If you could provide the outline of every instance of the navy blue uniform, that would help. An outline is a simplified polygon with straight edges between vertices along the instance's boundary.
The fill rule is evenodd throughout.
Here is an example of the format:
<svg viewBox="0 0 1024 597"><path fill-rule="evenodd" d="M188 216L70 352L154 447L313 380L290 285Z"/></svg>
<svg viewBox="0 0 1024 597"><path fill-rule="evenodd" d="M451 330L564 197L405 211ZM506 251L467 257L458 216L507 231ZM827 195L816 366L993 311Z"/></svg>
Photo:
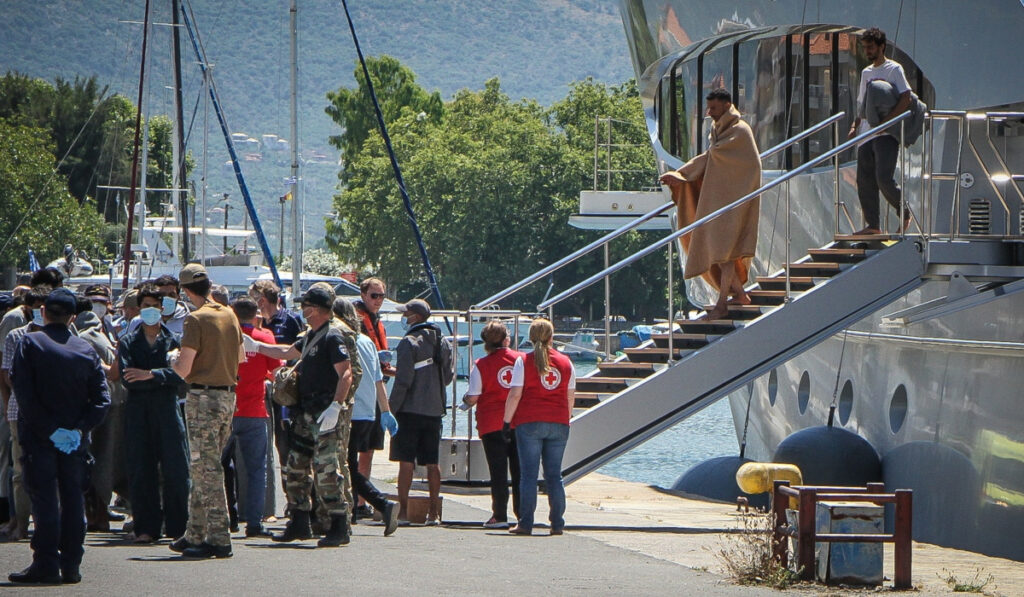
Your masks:
<svg viewBox="0 0 1024 597"><path fill-rule="evenodd" d="M51 322L40 331L27 334L21 341L14 356L11 374L19 409L19 439L23 449L24 480L31 499L35 528L31 544L34 554L31 568L40 574L77 573L82 558L85 529L83 492L88 474L88 431L101 422L110 403L108 390L99 357L87 342L73 335L65 325ZM82 432L82 444L69 455L59 451L49 438L59 427Z"/></svg>

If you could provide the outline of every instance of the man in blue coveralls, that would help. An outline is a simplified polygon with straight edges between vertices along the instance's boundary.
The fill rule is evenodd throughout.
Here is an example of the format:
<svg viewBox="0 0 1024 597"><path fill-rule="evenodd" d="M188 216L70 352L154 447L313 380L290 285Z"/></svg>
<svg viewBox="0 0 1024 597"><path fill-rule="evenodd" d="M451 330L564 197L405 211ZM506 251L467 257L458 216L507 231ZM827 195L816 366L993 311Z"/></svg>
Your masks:
<svg viewBox="0 0 1024 597"><path fill-rule="evenodd" d="M52 584L81 582L79 568L84 552L85 521L83 492L88 473L88 434L103 418L110 402L105 376L96 353L87 342L71 334L68 326L76 311L75 295L65 288L57 288L48 295L42 308L44 329L26 335L19 343L10 371L19 409L19 437L24 455L24 481L31 499L35 530L32 538L33 562L29 567L8 577L12 583Z"/></svg>

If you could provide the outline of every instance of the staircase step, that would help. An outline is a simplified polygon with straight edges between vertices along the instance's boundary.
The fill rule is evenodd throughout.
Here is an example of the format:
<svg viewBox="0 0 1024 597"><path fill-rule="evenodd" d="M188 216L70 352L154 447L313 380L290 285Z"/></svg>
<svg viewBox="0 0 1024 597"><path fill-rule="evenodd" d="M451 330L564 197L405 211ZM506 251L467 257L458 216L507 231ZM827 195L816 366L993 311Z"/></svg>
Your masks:
<svg viewBox="0 0 1024 597"><path fill-rule="evenodd" d="M624 360L613 362L603 362L598 364L598 369L602 373L618 376L636 378L643 378L653 374L656 370L653 363L638 363Z"/></svg>
<svg viewBox="0 0 1024 597"><path fill-rule="evenodd" d="M683 333L690 334L709 334L720 335L729 333L744 325L731 319L719 319L717 320L688 320L676 321Z"/></svg>
<svg viewBox="0 0 1024 597"><path fill-rule="evenodd" d="M596 376L576 378L576 386L577 390L591 392L616 393L629 386L625 378L619 378Z"/></svg>
<svg viewBox="0 0 1024 597"><path fill-rule="evenodd" d="M610 395L606 393L588 392L575 391L575 408L589 408L595 406L600 403L601 400Z"/></svg>
<svg viewBox="0 0 1024 597"><path fill-rule="evenodd" d="M823 249L812 249L807 252L814 261L824 262L847 263L854 263L866 258L866 250L861 248L825 248Z"/></svg>
<svg viewBox="0 0 1024 597"><path fill-rule="evenodd" d="M630 360L639 363L667 363L669 354L669 349L667 347L629 348L624 351ZM686 350L681 350L677 347L674 347L677 359L691 351Z"/></svg>
<svg viewBox="0 0 1024 597"><path fill-rule="evenodd" d="M785 275L780 276L766 277L757 277L756 280L760 289L765 290L785 290L786 280ZM814 286L814 278L806 276L790 276L790 285L791 289L801 290L808 290Z"/></svg>
<svg viewBox="0 0 1024 597"><path fill-rule="evenodd" d="M698 348L706 345L709 342L707 333L684 333L674 332L672 338L673 348L677 349L688 348ZM656 347L667 349L669 344L669 334L652 334L651 339L653 340Z"/></svg>
<svg viewBox="0 0 1024 597"><path fill-rule="evenodd" d="M761 305L752 304L750 305L729 305L728 310L729 318L733 320L750 320L755 319L761 315L763 306Z"/></svg>
<svg viewBox="0 0 1024 597"><path fill-rule="evenodd" d="M789 269L791 276L802 277L808 276L813 277L829 277L841 272L840 264L835 262L826 262L806 261L808 262L795 263L789 264Z"/></svg>
<svg viewBox="0 0 1024 597"><path fill-rule="evenodd" d="M784 303L786 295L785 290L753 290L748 292L753 304L761 306L769 306L780 305Z"/></svg>

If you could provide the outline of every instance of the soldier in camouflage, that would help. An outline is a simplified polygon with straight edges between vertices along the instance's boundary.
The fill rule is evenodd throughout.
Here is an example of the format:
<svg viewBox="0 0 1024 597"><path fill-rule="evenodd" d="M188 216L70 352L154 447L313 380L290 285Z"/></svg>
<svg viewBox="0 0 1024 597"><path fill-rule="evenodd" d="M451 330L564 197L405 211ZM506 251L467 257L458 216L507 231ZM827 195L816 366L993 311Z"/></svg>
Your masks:
<svg viewBox="0 0 1024 597"><path fill-rule="evenodd" d="M332 325L333 294L322 288L313 287L303 295L301 303L304 317L311 329L302 339L291 346L270 345L244 337L247 351L260 353L272 358L289 359L300 358L298 386L299 403L292 409L291 438L286 469L286 490L291 518L284 532L274 537L275 541L285 542L311 538L310 514L312 488L316 487L317 509L326 513L331 525L317 546L333 547L350 543L349 519L351 498L346 496L347 467L341 450L347 443L347 433L354 393L352 354L340 325Z"/></svg>

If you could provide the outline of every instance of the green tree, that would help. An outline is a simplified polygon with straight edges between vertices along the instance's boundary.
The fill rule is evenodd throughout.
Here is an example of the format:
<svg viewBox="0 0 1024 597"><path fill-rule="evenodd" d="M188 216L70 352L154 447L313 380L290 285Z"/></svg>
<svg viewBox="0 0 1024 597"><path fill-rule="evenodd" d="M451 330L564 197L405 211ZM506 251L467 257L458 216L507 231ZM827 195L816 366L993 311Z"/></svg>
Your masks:
<svg viewBox="0 0 1024 597"><path fill-rule="evenodd" d="M41 264L60 256L63 246L68 243L95 254L99 241L103 223L93 204L87 202L81 206L69 193L63 177L56 173L52 142L47 130L12 124L0 119L0 196L5 197L0 206L0 265L15 265L24 268L27 264L27 249L33 248Z"/></svg>
<svg viewBox="0 0 1024 597"><path fill-rule="evenodd" d="M568 225L569 216L577 210L580 190L592 185L594 117L606 115L641 123L642 113L633 83L611 88L588 80L575 85L566 99L547 110L531 100L512 101L502 92L497 78L489 80L481 91L461 91L445 106L439 120L417 118L413 111L405 111L388 127L442 292L450 305L464 308L555 261L598 236L595 232L578 230ZM373 270L403 295L425 289L421 262L383 143L378 135L370 135L346 163L346 175L334 205L338 218L327 221L327 245L361 268ZM614 312L646 317L664 312L666 259L653 256L615 277ZM633 170L631 184L655 178L650 148L615 155L615 168ZM599 270L602 260L599 252L562 269L552 277L556 292ZM603 306L603 289L595 287L561 304L558 311L584 315ZM502 306L532 309L543 296L548 286L540 281ZM623 257L651 241L652 233L634 233L613 246L613 258ZM630 136L644 142L643 127Z"/></svg>
<svg viewBox="0 0 1024 597"><path fill-rule="evenodd" d="M389 126L405 113L422 114L428 119L436 122L441 116L443 104L439 92L429 93L417 84L414 72L391 56L383 56L366 58L367 68L371 77L385 123ZM344 130L342 134L329 136L329 142L340 151L346 162L360 151L364 143L378 128L378 123L367 83L361 66L357 62L354 75L358 87L352 89L343 87L326 93L330 104L324 111Z"/></svg>

